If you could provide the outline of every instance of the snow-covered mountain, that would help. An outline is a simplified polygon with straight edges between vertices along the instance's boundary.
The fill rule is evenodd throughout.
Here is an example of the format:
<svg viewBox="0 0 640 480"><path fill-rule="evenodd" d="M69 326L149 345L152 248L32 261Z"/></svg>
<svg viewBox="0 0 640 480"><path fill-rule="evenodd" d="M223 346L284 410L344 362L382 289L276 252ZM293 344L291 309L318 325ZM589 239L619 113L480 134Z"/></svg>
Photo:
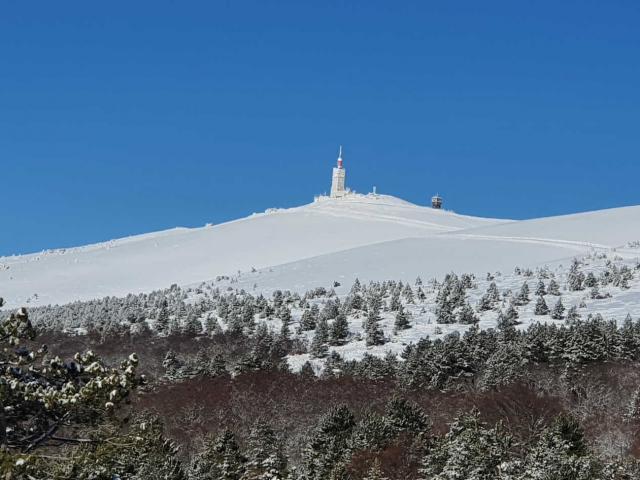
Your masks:
<svg viewBox="0 0 640 480"><path fill-rule="evenodd" d="M354 194L339 199L321 198L311 204L291 209L274 209L220 225L189 229L179 228L76 248L52 250L36 254L0 258L0 292L12 306L28 303L38 305L138 293L166 287L172 284L188 285L226 275L235 276L238 284L266 290L277 288L302 290L336 281L348 282L359 276L362 280L431 278L452 271L483 273L521 266L533 266L565 259L594 250L619 248L622 253L626 244L640 239L640 206L527 221L510 221L472 217L415 205L391 196Z"/></svg>

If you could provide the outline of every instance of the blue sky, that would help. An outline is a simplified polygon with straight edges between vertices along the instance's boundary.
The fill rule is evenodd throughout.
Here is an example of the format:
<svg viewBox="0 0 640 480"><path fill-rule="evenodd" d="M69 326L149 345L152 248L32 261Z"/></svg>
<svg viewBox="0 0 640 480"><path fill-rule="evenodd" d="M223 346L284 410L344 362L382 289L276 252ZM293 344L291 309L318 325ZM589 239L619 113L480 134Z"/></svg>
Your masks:
<svg viewBox="0 0 640 480"><path fill-rule="evenodd" d="M197 226L236 218L271 207L296 206L327 190L339 143L344 144L348 186L363 192L377 189L422 204L436 191L444 196L446 206L462 213L497 217L528 218L640 203L640 4L636 1L552 1L314 2L298 1L156 2L5 2L0 17L0 172L2 183L0 255L82 244L181 225Z"/></svg>

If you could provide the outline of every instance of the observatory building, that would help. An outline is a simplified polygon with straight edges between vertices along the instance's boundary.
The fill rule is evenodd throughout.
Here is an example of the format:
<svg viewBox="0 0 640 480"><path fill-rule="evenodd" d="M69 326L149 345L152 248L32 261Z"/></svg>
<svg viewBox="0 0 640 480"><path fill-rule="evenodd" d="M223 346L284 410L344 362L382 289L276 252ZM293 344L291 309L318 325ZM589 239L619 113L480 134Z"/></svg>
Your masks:
<svg viewBox="0 0 640 480"><path fill-rule="evenodd" d="M333 168L332 181L330 195L331 198L339 198L344 196L349 192L345 187L345 180L346 172L343 166L342 151L342 146L340 146L338 159L337 160L337 166Z"/></svg>

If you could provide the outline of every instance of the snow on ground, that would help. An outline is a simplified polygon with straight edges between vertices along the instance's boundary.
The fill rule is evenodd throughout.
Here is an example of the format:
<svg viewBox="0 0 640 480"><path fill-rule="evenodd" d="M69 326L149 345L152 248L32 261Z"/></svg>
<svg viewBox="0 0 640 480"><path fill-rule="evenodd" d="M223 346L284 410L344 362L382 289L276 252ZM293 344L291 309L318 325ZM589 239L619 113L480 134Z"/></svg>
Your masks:
<svg viewBox="0 0 640 480"><path fill-rule="evenodd" d="M584 254L588 249L579 245L546 243L533 243L496 239L464 237L460 238L454 234L433 236L426 238L410 238L374 244L315 257L238 276L234 286L252 292L259 291L269 295L273 290L284 288L301 293L319 286L331 286L335 280L345 286L350 286L357 277L363 282L390 279L412 282L418 276L425 278L441 278L448 272L462 272L480 274L498 271L511 271L517 265L533 267L563 260L569 262L572 257Z"/></svg>
<svg viewBox="0 0 640 480"><path fill-rule="evenodd" d="M574 242L597 246L622 247L631 242L640 240L640 206L630 206L576 214L505 223L470 229L459 234L505 238L536 239Z"/></svg>

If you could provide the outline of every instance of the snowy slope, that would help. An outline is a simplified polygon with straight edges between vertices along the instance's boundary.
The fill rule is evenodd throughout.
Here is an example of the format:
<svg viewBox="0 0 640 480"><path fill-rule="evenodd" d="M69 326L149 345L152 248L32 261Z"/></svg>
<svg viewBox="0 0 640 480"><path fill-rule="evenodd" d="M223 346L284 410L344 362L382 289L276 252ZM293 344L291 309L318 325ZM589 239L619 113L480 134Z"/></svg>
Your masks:
<svg viewBox="0 0 640 480"><path fill-rule="evenodd" d="M568 263L574 256L586 253L586 249L581 245L534 242L522 242L509 240L465 237L458 238L454 234L420 238L400 239L337 252L294 262L255 272L240 275L234 286L249 291L259 290L269 294L272 290L285 288L301 293L319 286L331 286L335 280L343 285L343 289L337 289L338 293L350 287L356 278L363 282L390 279L412 282L419 276L425 279L440 278L452 271L484 275L488 272L511 271L518 265L530 267L561 261Z"/></svg>
<svg viewBox="0 0 640 480"><path fill-rule="evenodd" d="M631 206L590 212L506 223L469 229L458 234L463 235L467 234L476 237L480 236L548 241L557 240L575 243L591 244L595 246L624 247L628 242L640 240L640 206Z"/></svg>
<svg viewBox="0 0 640 480"><path fill-rule="evenodd" d="M355 195L339 200L324 198L311 204L293 209L275 210L216 226L191 229L182 228L142 235L79 248L57 250L22 256L0 258L0 293L14 306L28 301L32 304L62 303L105 296L117 296L163 288L173 284L188 284L211 279L217 276L274 266L372 244L413 237L427 237L446 232L498 224L498 220L474 218L414 205L392 197Z"/></svg>

